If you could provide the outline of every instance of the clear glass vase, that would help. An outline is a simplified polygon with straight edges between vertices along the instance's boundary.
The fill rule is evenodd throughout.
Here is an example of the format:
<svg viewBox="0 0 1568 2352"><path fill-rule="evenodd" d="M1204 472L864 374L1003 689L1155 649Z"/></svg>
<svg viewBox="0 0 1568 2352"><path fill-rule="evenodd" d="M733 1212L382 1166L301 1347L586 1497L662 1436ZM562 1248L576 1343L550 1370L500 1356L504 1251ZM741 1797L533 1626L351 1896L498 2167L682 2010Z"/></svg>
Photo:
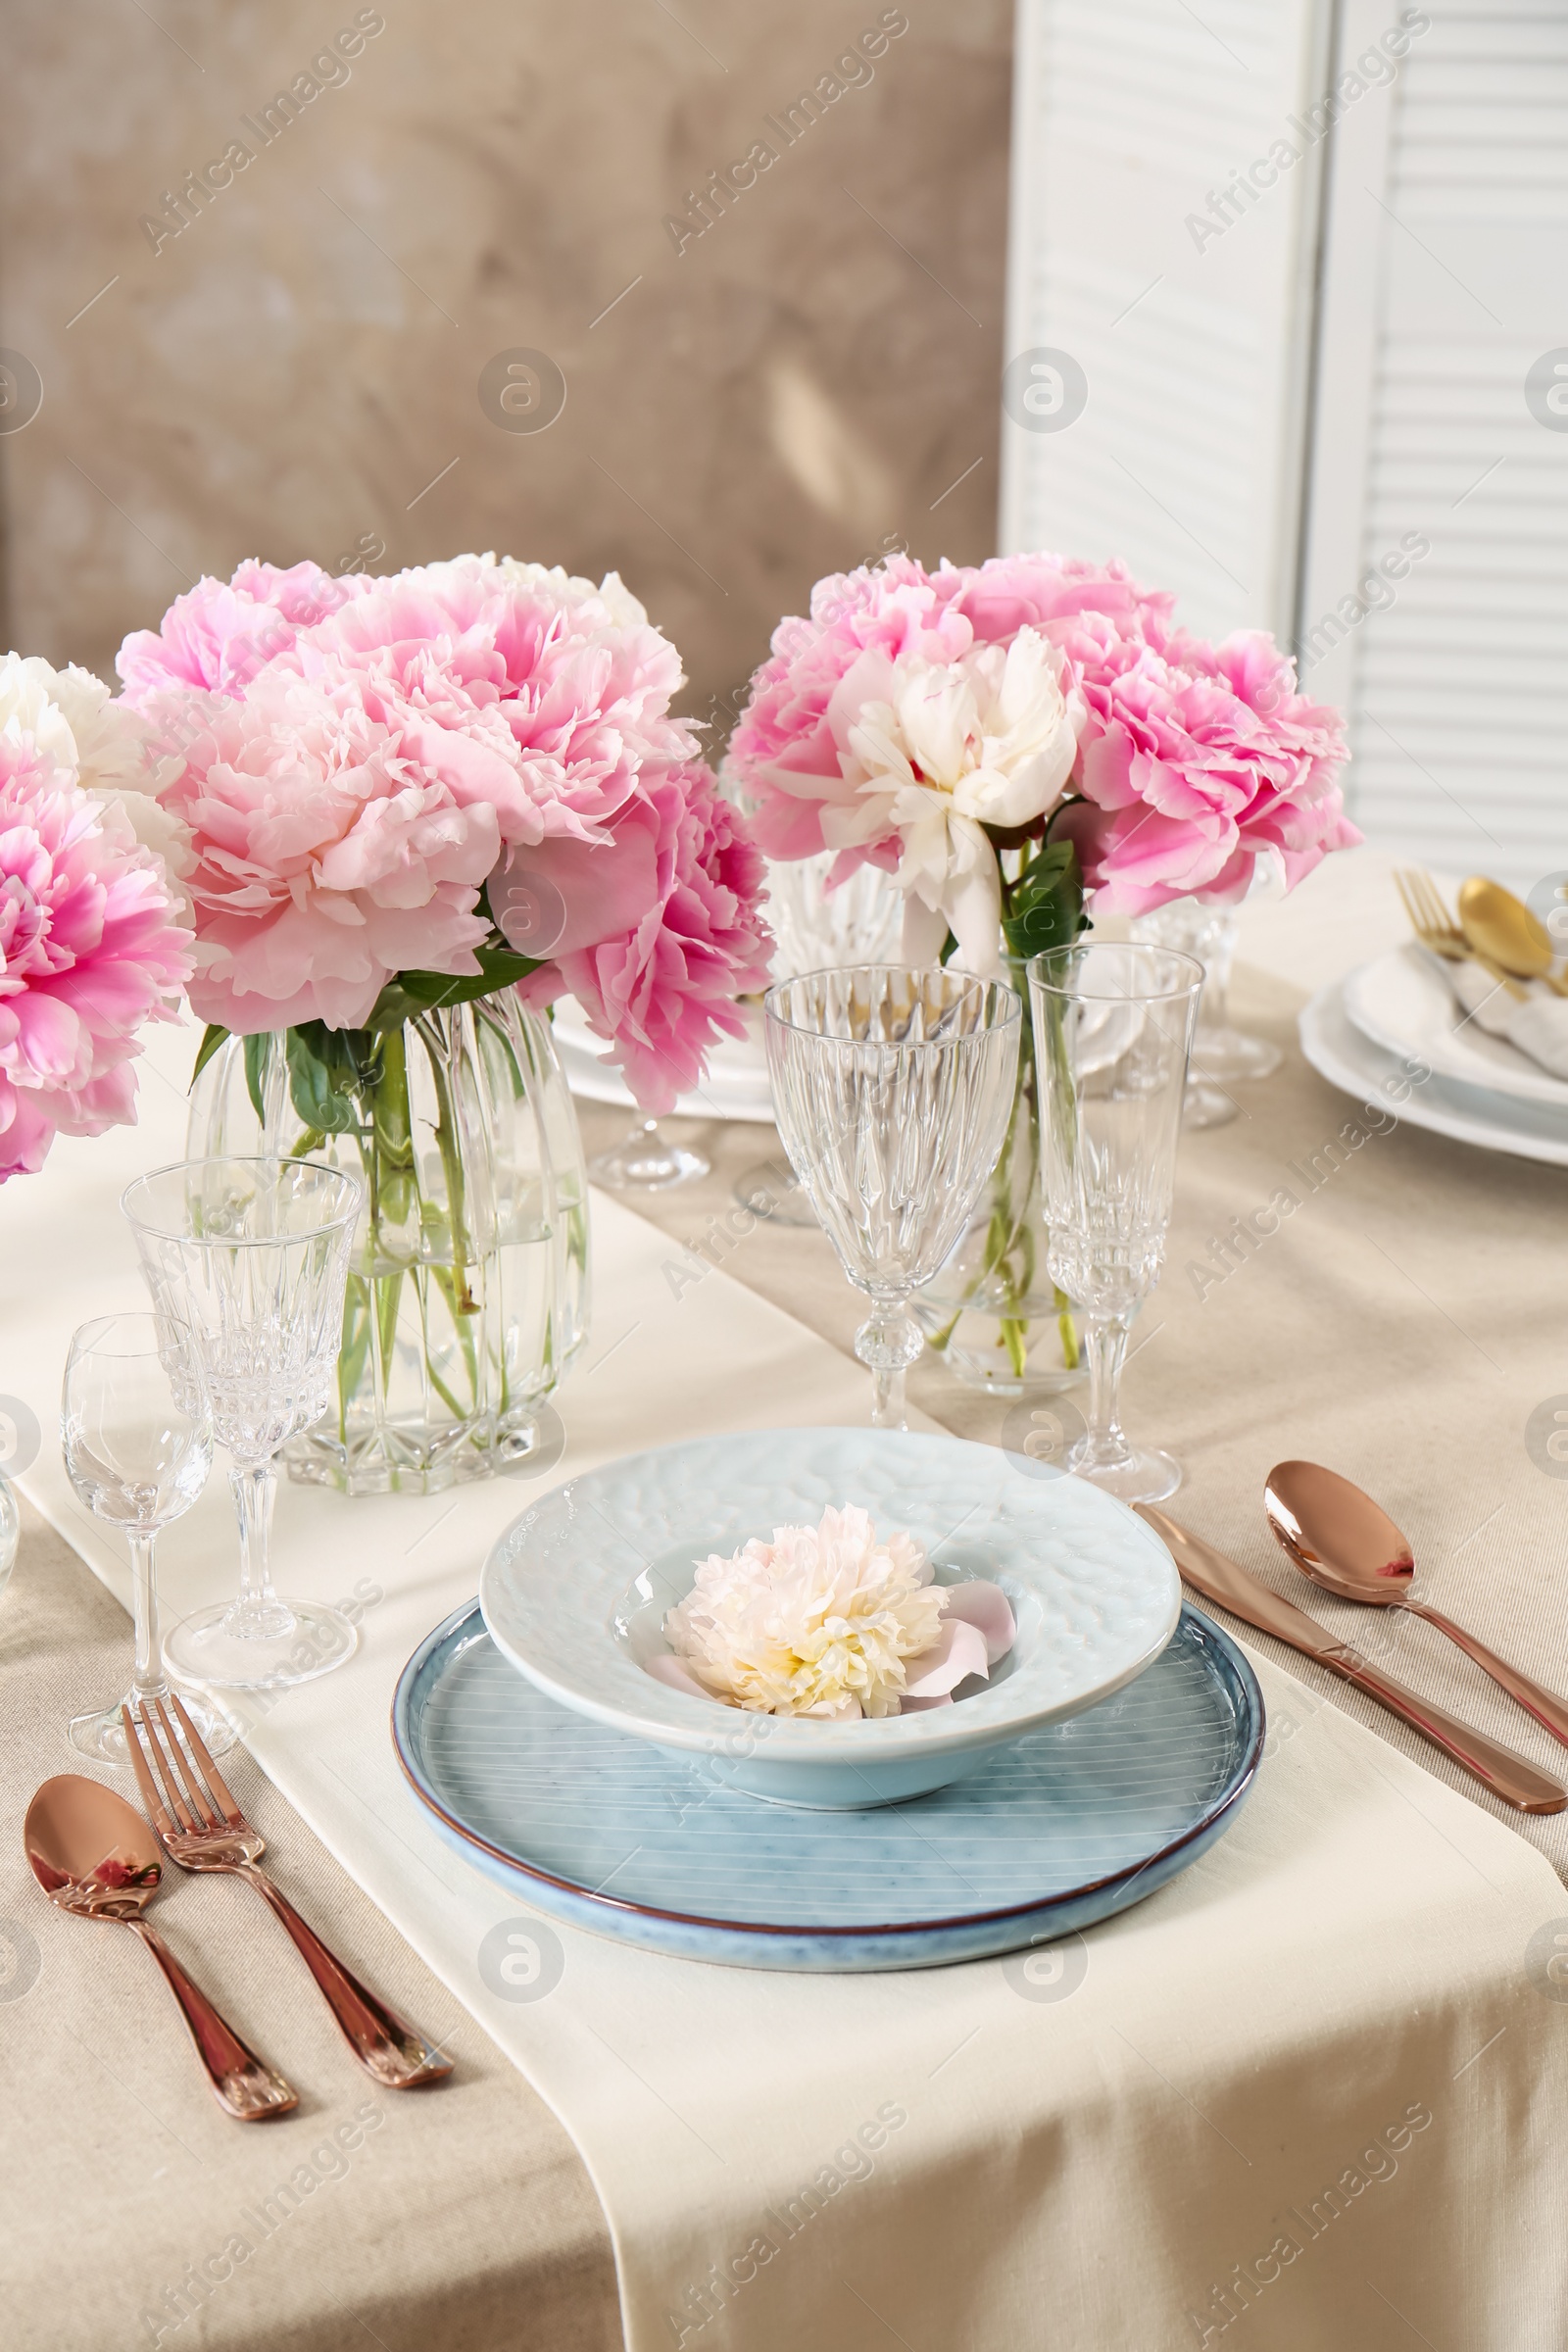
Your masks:
<svg viewBox="0 0 1568 2352"><path fill-rule="evenodd" d="M951 1258L913 1303L912 1311L932 1350L967 1385L1006 1396L1063 1389L1081 1378L1079 1341L1069 1300L1051 1282L1046 1266L1047 1233L1041 1192L1039 1112L1032 1029L1026 1017L1022 1027L1014 1104L1001 1152L973 1218ZM1024 965L1008 958L1005 976L1028 1007L1028 986Z"/></svg>
<svg viewBox="0 0 1568 2352"><path fill-rule="evenodd" d="M224 1042L192 1087L188 1149L193 1157L269 1152L324 1160L361 1176L368 1196L351 1253L335 1398L325 1417L284 1448L290 1478L353 1494L429 1494L523 1465L540 1441L539 1409L583 1346L588 1324L587 1181L576 1118L546 1019L524 1010L511 989L452 1008L432 1010L366 1044L352 1094L334 1100L344 1132L325 1132L303 1116L290 1090L289 1032Z"/></svg>

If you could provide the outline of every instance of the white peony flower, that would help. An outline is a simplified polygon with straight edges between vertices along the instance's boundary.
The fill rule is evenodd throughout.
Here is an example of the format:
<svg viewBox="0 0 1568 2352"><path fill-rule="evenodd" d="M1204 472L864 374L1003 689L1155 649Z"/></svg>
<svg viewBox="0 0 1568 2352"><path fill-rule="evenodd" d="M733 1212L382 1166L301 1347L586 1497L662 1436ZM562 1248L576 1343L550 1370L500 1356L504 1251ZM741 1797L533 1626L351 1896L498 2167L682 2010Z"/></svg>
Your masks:
<svg viewBox="0 0 1568 2352"><path fill-rule="evenodd" d="M825 807L821 823L828 846L838 850L898 834L904 849L897 879L906 896L905 954L915 962L935 962L950 927L957 942L956 963L985 978L1000 973L1001 886L996 850L984 827L1009 829L1030 824L1053 808L1068 781L1087 710L1077 687L1064 688L1065 661L1040 632L1024 626L1006 647L984 644L951 663L934 663L919 656L863 655L849 675L858 707L832 711L842 773L858 791L854 809Z"/></svg>
<svg viewBox="0 0 1568 2352"><path fill-rule="evenodd" d="M179 768L177 760L160 761L154 754L149 726L96 675L74 663L59 671L40 657L24 658L13 652L0 659L0 731L29 734L42 750L104 808L107 827L123 838L127 833L160 860L182 922L192 923L191 902L181 884L196 864L185 824L156 798L158 787Z"/></svg>
<svg viewBox="0 0 1568 2352"><path fill-rule="evenodd" d="M825 1510L820 1527L779 1527L770 1544L755 1538L728 1559L714 1554L698 1567L694 1590L664 1620L665 1639L705 1690L742 1708L778 1715L854 1719L897 1715L906 1686L906 1663L931 1650L940 1642L944 1595L919 1544L901 1531L880 1542L867 1511L849 1505Z"/></svg>

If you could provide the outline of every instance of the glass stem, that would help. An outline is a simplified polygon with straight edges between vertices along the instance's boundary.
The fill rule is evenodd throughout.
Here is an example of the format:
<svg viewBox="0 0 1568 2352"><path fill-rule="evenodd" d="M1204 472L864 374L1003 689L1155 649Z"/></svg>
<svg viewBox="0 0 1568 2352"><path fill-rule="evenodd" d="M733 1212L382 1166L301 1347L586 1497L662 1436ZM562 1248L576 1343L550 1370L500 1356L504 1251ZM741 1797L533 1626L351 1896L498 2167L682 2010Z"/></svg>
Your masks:
<svg viewBox="0 0 1568 2352"><path fill-rule="evenodd" d="M290 1630L293 1620L273 1593L270 1564L270 1543L276 1475L271 1461L250 1469L234 1468L230 1475L240 1537L240 1592L234 1610L241 1622L237 1630L273 1638Z"/></svg>
<svg viewBox="0 0 1568 2352"><path fill-rule="evenodd" d="M168 1688L162 1661L154 1553L155 1536L131 1531L128 1536L131 1568L134 1638L133 1690L140 1701L166 1696Z"/></svg>
<svg viewBox="0 0 1568 2352"><path fill-rule="evenodd" d="M871 1421L872 1427L901 1430L906 1427L906 1373L903 1365L893 1366L876 1365L872 1367L873 1387L873 1403Z"/></svg>
<svg viewBox="0 0 1568 2352"><path fill-rule="evenodd" d="M1130 1450L1119 1421L1119 1387L1133 1313L1115 1315L1093 1314L1087 1315L1082 1342L1089 1371L1089 1403L1086 1447L1088 1464L1103 1465L1125 1458Z"/></svg>
<svg viewBox="0 0 1568 2352"><path fill-rule="evenodd" d="M1205 976L1200 1013L1200 1024L1206 1031L1228 1030L1228 995L1236 950L1237 918L1233 912L1224 912L1216 921L1208 950L1203 958Z"/></svg>

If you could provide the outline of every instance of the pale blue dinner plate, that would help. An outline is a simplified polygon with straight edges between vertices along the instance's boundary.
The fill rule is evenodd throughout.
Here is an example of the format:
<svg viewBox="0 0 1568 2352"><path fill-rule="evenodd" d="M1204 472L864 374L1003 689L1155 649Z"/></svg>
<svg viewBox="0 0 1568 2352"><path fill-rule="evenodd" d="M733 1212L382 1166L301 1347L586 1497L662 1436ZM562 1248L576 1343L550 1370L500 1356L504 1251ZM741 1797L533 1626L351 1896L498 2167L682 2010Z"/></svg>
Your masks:
<svg viewBox="0 0 1568 2352"><path fill-rule="evenodd" d="M807 1812L761 1804L715 1780L706 1758L679 1758L561 1705L518 1673L493 1643L474 1600L439 1625L409 1661L393 1700L392 1735L406 1774L449 1843L514 1896L548 1915L630 1944L715 1963L800 1971L867 1971L928 1966L985 1957L1058 1938L1143 1899L1200 1857L1226 1830L1255 1774L1265 1730L1262 1695L1247 1661L1220 1628L1185 1605L1170 1644L1138 1679L1088 1711L1030 1732L964 1779L908 1802L857 1812Z"/></svg>

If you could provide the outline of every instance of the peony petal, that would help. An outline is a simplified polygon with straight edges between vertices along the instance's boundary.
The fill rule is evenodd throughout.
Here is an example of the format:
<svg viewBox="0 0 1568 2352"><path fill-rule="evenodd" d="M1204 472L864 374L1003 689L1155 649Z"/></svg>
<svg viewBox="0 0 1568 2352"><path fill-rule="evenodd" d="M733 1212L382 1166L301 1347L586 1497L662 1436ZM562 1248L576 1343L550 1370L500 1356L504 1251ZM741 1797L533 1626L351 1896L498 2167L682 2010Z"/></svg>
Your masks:
<svg viewBox="0 0 1568 2352"><path fill-rule="evenodd" d="M668 1652L657 1652L645 1662L645 1671L653 1678L681 1692L698 1697L711 1703L722 1703L694 1677L681 1659Z"/></svg>
<svg viewBox="0 0 1568 2352"><path fill-rule="evenodd" d="M955 1703L950 1691L930 1695L914 1696L906 1693L902 1697L899 1712L904 1715L942 1707L951 1706Z"/></svg>
<svg viewBox="0 0 1568 2352"><path fill-rule="evenodd" d="M990 1580L976 1579L944 1588L946 1619L963 1621L976 1628L984 1639L988 1663L994 1664L1013 1647L1017 1630L1013 1612L1004 1591Z"/></svg>
<svg viewBox="0 0 1568 2352"><path fill-rule="evenodd" d="M960 1618L946 1617L936 1645L907 1662L906 1688L907 1694L922 1698L948 1693L969 1675L989 1676L989 1665L986 1639L977 1627Z"/></svg>

